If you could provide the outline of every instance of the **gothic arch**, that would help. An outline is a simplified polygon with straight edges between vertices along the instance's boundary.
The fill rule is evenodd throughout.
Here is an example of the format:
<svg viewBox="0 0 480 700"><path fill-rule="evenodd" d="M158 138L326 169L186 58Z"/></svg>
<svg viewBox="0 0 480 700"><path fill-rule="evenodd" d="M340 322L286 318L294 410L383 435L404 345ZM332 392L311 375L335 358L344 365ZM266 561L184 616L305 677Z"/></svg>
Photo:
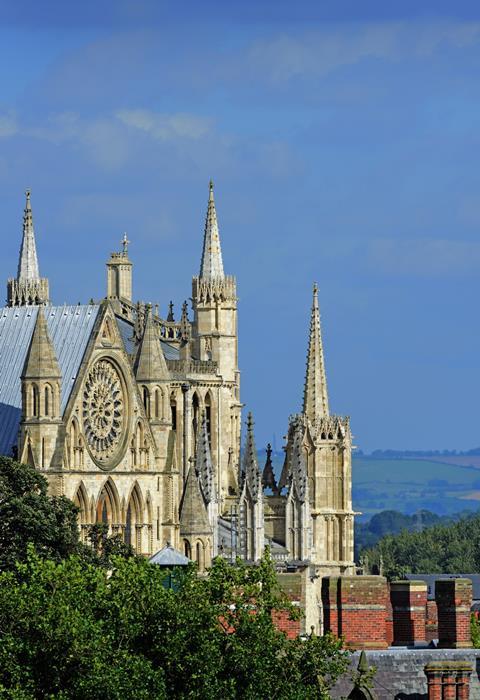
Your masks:
<svg viewBox="0 0 480 700"><path fill-rule="evenodd" d="M127 505L125 517L125 541L133 546L139 553L142 551L141 532L144 522L144 502L140 487L136 480L131 489L129 497L127 501Z"/></svg>
<svg viewBox="0 0 480 700"><path fill-rule="evenodd" d="M121 518L120 501L117 489L111 477L108 477L100 491L97 499L96 508L96 522L102 522L108 524L110 531L116 533L120 524Z"/></svg>
<svg viewBox="0 0 480 700"><path fill-rule="evenodd" d="M146 415L149 420L151 417L151 399L150 392L148 387L144 385L142 385L142 399L145 412Z"/></svg>
<svg viewBox="0 0 480 700"><path fill-rule="evenodd" d="M88 497L84 483L81 481L76 491L73 501L79 510L77 517L81 540L85 542L87 526L91 524L91 511Z"/></svg>

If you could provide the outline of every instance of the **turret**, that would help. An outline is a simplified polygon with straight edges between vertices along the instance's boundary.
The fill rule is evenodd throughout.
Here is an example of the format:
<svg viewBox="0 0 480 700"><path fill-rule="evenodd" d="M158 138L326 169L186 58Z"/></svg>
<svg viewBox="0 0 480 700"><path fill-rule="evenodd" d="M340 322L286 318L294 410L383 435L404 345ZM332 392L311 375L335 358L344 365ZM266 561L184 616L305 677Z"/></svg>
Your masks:
<svg viewBox="0 0 480 700"><path fill-rule="evenodd" d="M9 279L7 285L7 302L9 306L44 305L49 304L49 284L47 278L40 278L33 223L33 218L29 190L26 190L26 202L23 219L23 234L16 279Z"/></svg>
<svg viewBox="0 0 480 700"><path fill-rule="evenodd" d="M145 324L134 367L135 374L147 417L150 423L154 437L161 454L166 454L168 433L171 423L171 418L169 404L169 387L170 377L161 344L159 333L152 316L150 305L147 305Z"/></svg>
<svg viewBox="0 0 480 700"><path fill-rule="evenodd" d="M107 298L111 300L117 299L124 300L128 302L132 302L132 264L128 256L128 246L130 242L125 233L122 241L123 251L111 253L111 257L107 263Z"/></svg>
<svg viewBox="0 0 480 700"><path fill-rule="evenodd" d="M19 454L21 461L28 462L41 469L47 469L53 466L59 466L55 462L58 432L61 424L61 373L54 347L49 335L43 308L40 306L21 378L22 388L22 419L20 429Z"/></svg>
<svg viewBox="0 0 480 700"><path fill-rule="evenodd" d="M200 571L210 564L210 556L213 532L209 520L206 503L202 493L198 475L193 464L189 469L180 508L180 535L185 555L197 562Z"/></svg>

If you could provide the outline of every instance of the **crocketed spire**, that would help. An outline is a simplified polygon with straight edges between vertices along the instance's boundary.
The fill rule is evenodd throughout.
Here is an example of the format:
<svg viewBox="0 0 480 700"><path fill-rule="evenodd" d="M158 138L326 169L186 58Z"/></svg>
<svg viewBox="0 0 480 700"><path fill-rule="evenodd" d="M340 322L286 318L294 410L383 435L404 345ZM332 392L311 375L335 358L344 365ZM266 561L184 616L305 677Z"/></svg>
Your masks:
<svg viewBox="0 0 480 700"><path fill-rule="evenodd" d="M318 289L316 283L313 288L313 300L311 314L310 328L305 385L304 390L303 412L313 423L320 418L324 418L329 416L328 398L321 331L320 317L318 301Z"/></svg>
<svg viewBox="0 0 480 700"><path fill-rule="evenodd" d="M145 327L138 352L135 365L135 372L137 381L142 382L157 381L169 378L169 374L162 348L159 335L156 328L152 317L150 304L146 306L146 320Z"/></svg>
<svg viewBox="0 0 480 700"><path fill-rule="evenodd" d="M255 444L253 427L254 423L252 413L249 411L247 418L247 426L246 441L242 466L242 473L244 481L247 485L250 493L253 499L257 500L262 490L262 476L259 468L257 454Z"/></svg>
<svg viewBox="0 0 480 700"><path fill-rule="evenodd" d="M213 500L215 495L215 474L213 469L212 454L210 450L210 443L208 439L208 434L207 417L205 411L203 411L198 433L197 444L197 453L195 456L195 471L197 472L203 494L207 503Z"/></svg>
<svg viewBox="0 0 480 700"><path fill-rule="evenodd" d="M9 306L40 305L49 304L49 284L47 278L40 278L33 224L33 221L29 190L26 190L26 202L23 219L23 233L16 278L10 278L7 283L7 301Z"/></svg>
<svg viewBox="0 0 480 700"><path fill-rule="evenodd" d="M30 190L26 190L26 203L24 211L23 224L23 237L20 251L17 275L17 280L38 280L40 279L34 232L32 212L30 198Z"/></svg>
<svg viewBox="0 0 480 700"><path fill-rule="evenodd" d="M213 182L210 180L209 198L205 225L204 240L200 273L199 277L203 279L224 279L224 274L220 240L213 191Z"/></svg>

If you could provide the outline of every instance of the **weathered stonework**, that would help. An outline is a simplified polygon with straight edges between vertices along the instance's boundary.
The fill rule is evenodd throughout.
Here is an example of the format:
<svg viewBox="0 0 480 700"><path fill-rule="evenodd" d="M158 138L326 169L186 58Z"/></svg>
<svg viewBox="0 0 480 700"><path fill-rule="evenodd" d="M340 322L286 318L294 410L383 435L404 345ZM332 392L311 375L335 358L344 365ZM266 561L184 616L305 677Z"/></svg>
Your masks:
<svg viewBox="0 0 480 700"><path fill-rule="evenodd" d="M305 579L303 598L311 624L319 631L321 600L319 584L321 575L353 573L353 513L351 499L351 436L348 418L330 416L316 286L313 298L302 414L290 418L283 473L277 486L270 460L263 471L258 462L253 433L253 417L249 417L245 455L240 459L241 413L236 280L224 271L213 188L210 184L200 271L192 280L192 319L186 301L177 322L171 302L167 318L162 319L157 306L132 301L132 266L125 234L121 251L112 253L107 263L107 287L105 299L88 307L48 307L48 281L39 277L29 193L24 216L23 238L17 279L8 282L8 305L15 307L32 305L32 315L12 314L0 328L35 321L34 330L16 333L28 358L22 376L22 412L18 427L18 456L44 472L54 493L67 495L78 505L82 537L91 524L102 520L144 554L151 554L170 542L204 567L218 554L255 561L262 555L266 543L270 543L276 564L296 568ZM77 342L88 319L93 319L83 344ZM219 546L219 526L229 531Z"/></svg>

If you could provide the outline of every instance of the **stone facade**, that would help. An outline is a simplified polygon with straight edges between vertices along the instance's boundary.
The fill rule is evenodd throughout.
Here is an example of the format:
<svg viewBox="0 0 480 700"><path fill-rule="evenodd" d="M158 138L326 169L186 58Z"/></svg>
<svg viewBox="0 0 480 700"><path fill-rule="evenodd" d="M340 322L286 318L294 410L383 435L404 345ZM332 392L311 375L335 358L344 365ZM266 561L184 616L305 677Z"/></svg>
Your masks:
<svg viewBox="0 0 480 700"><path fill-rule="evenodd" d="M132 301L133 267L125 234L120 252L113 253L108 261L106 298L89 306L57 307L49 305L48 282L39 276L30 197L28 192L17 278L8 281L8 306L0 319L0 346L8 347L8 333L15 333L16 357L26 357L17 381L21 391L21 408L15 408L17 385L13 384L9 420L18 420L16 454L45 473L53 492L66 495L77 504L83 537L91 524L101 521L147 556L160 549L168 541L204 567L218 554L257 561L268 542L278 565L309 571L310 583L325 574L340 575L353 573L353 514L351 496L351 436L348 418L330 415L322 343L317 287L314 288L302 413L290 417L283 470L277 486L269 453L264 470L259 467L254 438L253 417L249 414L244 455L240 455L241 427L240 372L238 364L237 300L236 278L225 274L212 183L210 185L200 270L192 280L192 317L185 302L179 320L175 320L172 303L166 318L159 316L158 306ZM311 593L312 609L320 606L319 586L316 599Z"/></svg>

